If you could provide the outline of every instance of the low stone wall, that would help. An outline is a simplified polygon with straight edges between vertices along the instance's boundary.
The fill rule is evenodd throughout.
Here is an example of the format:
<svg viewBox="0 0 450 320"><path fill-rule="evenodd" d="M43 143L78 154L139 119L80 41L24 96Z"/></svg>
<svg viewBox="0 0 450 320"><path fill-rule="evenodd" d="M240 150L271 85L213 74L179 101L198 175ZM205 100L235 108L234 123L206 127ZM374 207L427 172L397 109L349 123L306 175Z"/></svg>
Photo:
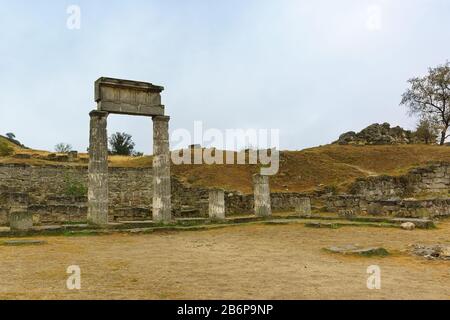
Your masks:
<svg viewBox="0 0 450 320"><path fill-rule="evenodd" d="M450 198L442 199L432 199L420 200L414 199L392 200L368 200L362 197L353 195L341 195L337 196L332 196L327 198L326 204L328 212L338 212L346 210L351 210L358 215L365 215L363 214L374 215L392 216L405 217L450 217Z"/></svg>
<svg viewBox="0 0 450 320"><path fill-rule="evenodd" d="M396 177L390 176L380 176L364 178L359 179L352 184L349 190L350 194L362 196L366 199L376 200L397 198L398 199L409 197L419 193L434 194L449 194L450 190L450 163L435 163L426 167L413 169L405 175Z"/></svg>

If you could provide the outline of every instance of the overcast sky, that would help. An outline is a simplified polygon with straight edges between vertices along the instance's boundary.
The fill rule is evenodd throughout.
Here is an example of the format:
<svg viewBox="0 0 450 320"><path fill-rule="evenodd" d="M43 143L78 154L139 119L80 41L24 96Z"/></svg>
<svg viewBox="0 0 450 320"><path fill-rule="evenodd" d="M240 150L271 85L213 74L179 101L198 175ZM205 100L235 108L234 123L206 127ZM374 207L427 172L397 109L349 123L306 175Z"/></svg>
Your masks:
<svg viewBox="0 0 450 320"><path fill-rule="evenodd" d="M295 150L332 142L344 131L359 130L374 122L386 122L412 129L416 120L408 117L399 103L408 78L426 73L428 67L444 63L450 56L450 0L342 0L338 1L260 0L106 1L102 0L70 1L0 0L0 134L13 131L22 143L33 148L52 150L58 142L71 143L76 150L84 151L88 145L89 111L95 108L93 82L101 76L147 81L164 86L163 99L168 114L172 117L171 129L184 128L193 130L193 121L201 120L207 128L229 129L233 128L280 129L281 148ZM109 133L125 131L133 135L138 150L150 153L152 136L151 118L111 115L108 126ZM81 10L81 29L67 29L67 7L77 4Z"/></svg>

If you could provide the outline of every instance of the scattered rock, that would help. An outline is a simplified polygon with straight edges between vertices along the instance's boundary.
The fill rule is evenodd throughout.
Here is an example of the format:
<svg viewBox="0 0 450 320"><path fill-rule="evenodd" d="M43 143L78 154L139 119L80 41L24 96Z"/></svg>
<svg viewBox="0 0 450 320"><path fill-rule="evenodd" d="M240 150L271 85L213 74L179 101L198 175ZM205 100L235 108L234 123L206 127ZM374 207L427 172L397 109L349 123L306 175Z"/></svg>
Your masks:
<svg viewBox="0 0 450 320"><path fill-rule="evenodd" d="M391 220L394 224L395 223L403 224L409 222L414 224L415 226L415 228L426 229L430 229L435 228L435 225L433 221L429 219L408 218L394 218Z"/></svg>
<svg viewBox="0 0 450 320"><path fill-rule="evenodd" d="M401 228L405 230L414 230L415 228L415 224L411 222L406 222L401 224Z"/></svg>
<svg viewBox="0 0 450 320"><path fill-rule="evenodd" d="M416 245L412 245L412 250L411 250L414 255L421 256L429 260L449 260L450 262L450 245L443 245L439 244L435 245L428 245L414 244Z"/></svg>

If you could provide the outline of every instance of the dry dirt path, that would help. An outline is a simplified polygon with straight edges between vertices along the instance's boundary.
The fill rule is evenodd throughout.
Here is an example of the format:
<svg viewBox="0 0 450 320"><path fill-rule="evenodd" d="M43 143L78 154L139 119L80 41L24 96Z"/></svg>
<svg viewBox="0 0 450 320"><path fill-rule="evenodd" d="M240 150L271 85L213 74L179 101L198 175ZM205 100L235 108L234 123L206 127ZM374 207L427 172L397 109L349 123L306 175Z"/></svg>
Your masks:
<svg viewBox="0 0 450 320"><path fill-rule="evenodd" d="M450 261L429 261L400 252L410 243L450 243L450 222L445 222L437 230L417 230L410 232L392 228L348 227L337 229L320 229L308 228L301 225L245 225L207 231L162 233L143 235L118 235L75 237L36 237L48 241L47 245L15 247L0 246L0 299L174 299L409 299L450 299ZM378 245L393 251L393 255L384 258L376 257L367 258L342 256L325 252L324 246L355 244L366 246ZM81 291L69 291L66 287L66 268L70 265L78 265L81 269ZM369 265L379 265L381 269L381 290L368 290L366 284L368 275L366 271Z"/></svg>

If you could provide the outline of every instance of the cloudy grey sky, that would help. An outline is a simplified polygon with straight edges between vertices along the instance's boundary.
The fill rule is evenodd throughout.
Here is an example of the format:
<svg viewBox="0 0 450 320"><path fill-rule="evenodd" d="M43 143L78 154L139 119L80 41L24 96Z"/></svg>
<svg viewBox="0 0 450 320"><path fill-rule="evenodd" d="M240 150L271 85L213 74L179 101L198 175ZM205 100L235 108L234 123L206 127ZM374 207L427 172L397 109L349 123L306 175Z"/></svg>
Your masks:
<svg viewBox="0 0 450 320"><path fill-rule="evenodd" d="M415 120L406 116L403 108L398 106L407 78L425 73L428 67L443 63L450 58L450 2L445 0L314 0L196 0L122 1L84 0L58 1L0 0L0 133L13 132L25 145L39 149L53 149L58 142L67 142L79 150L85 150L88 144L89 111L95 108L93 85L98 76L106 76L146 81L165 86L163 102L172 118L171 129L182 128L193 130L193 122L200 119L207 128L279 128L281 148L294 150L331 142L343 131L358 130L372 123L386 121L412 129ZM116 116L109 117L108 132L125 131L132 134L139 150L150 153L152 140L151 119ZM81 28L73 31L67 28L67 8L70 4L81 7Z"/></svg>

